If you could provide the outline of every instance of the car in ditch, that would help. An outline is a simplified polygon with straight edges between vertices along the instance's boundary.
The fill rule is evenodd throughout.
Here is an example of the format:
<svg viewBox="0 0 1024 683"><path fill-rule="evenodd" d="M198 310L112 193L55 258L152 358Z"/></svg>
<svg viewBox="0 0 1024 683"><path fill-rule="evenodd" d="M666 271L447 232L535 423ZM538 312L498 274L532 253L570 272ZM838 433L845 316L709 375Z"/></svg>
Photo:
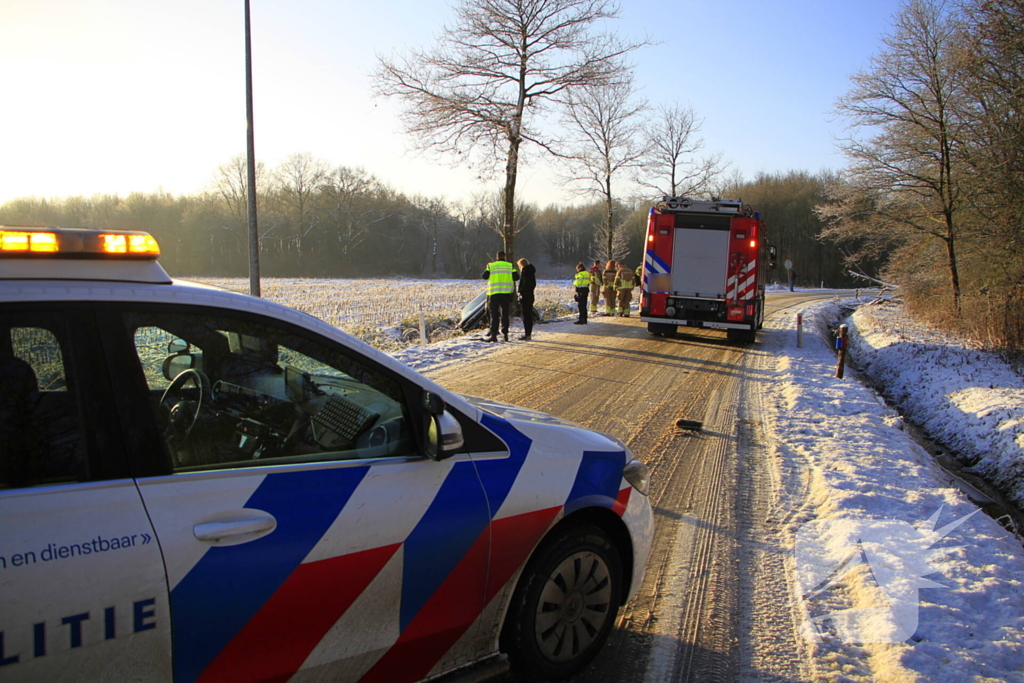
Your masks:
<svg viewBox="0 0 1024 683"><path fill-rule="evenodd" d="M544 414L449 392L404 365L318 319L266 300L173 279L158 265L159 245L145 232L0 226L0 609L0 679L35 681L418 681L506 663L526 680L561 679L576 673L594 657L613 628L617 611L639 588L654 532L646 469L620 441Z"/></svg>

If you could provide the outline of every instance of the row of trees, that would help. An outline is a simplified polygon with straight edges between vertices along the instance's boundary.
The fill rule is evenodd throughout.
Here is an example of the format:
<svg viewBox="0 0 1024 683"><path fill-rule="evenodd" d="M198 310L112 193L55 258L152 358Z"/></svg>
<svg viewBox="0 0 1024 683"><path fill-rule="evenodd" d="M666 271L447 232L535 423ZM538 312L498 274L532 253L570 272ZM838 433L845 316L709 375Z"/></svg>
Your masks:
<svg viewBox="0 0 1024 683"><path fill-rule="evenodd" d="M1024 133L1024 0L964 0L957 5L939 0L909 0L895 18L893 29L869 67L854 77L850 91L838 102L838 112L848 120L851 134L841 143L851 165L829 185L826 199L817 212L826 225L824 237L843 248L852 267L882 261L884 277L901 285L913 309L935 321L966 330L987 344L1019 353L1024 347Z"/></svg>
<svg viewBox="0 0 1024 683"><path fill-rule="evenodd" d="M440 197L406 196L364 170L329 164L308 154L295 154L274 169L258 168L262 272L264 276L325 277L411 276L476 278L502 244L502 205L500 193L485 194L464 202L450 202ZM162 245L161 263L175 276L244 276L248 273L245 162L241 155L220 167L206 193L186 196L134 193L124 198L112 195L58 199L23 198L0 205L0 225L82 226L149 230ZM753 181L732 184L728 195L744 197L767 218L771 242L779 246L780 260L792 259L809 282L844 285L841 253L815 238L822 225L813 211L832 175L795 172L759 175ZM601 200L578 205L540 207L519 201L517 210L519 252L538 266L541 278L570 278L575 263L604 256L595 252L595 240L602 242L609 209ZM641 263L650 201L615 201L611 209L617 221L615 256L634 268Z"/></svg>

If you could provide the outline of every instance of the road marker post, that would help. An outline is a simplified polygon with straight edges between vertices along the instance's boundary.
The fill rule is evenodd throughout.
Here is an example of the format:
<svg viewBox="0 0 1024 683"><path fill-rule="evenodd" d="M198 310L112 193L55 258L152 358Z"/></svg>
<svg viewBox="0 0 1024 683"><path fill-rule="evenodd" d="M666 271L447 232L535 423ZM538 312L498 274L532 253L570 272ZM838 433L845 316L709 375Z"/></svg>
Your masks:
<svg viewBox="0 0 1024 683"><path fill-rule="evenodd" d="M844 378L844 373L847 349L848 345L848 326L844 324L839 326L838 333L836 339L836 348L838 352L838 357L835 377L840 379Z"/></svg>
<svg viewBox="0 0 1024 683"><path fill-rule="evenodd" d="M797 313L797 348L802 348L802 313Z"/></svg>

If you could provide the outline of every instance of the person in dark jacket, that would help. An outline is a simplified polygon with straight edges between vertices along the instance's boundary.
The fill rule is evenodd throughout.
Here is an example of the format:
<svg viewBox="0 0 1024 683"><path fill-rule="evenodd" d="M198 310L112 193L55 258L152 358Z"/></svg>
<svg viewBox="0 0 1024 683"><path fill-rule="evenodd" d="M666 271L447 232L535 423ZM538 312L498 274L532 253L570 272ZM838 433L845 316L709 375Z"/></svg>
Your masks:
<svg viewBox="0 0 1024 683"><path fill-rule="evenodd" d="M524 333L519 339L524 340L531 340L533 321L534 296L536 284L536 269L527 259L521 258L516 262L520 270L518 283L519 301L523 319Z"/></svg>

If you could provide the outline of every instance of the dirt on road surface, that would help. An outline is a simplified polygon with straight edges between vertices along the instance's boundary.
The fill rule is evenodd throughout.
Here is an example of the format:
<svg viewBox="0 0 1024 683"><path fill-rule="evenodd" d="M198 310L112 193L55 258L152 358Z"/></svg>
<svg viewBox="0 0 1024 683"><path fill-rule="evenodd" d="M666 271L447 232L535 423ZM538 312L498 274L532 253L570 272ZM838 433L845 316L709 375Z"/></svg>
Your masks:
<svg viewBox="0 0 1024 683"><path fill-rule="evenodd" d="M618 627L596 661L573 680L586 683L688 681L810 681L805 644L799 640L791 580L791 557L775 531L785 516L783 476L762 434L763 358L759 345L727 342L724 332L693 329L671 339L651 336L637 318L596 317L586 326L563 323L539 328L546 332L539 341L511 344L472 363L426 373L450 390L544 411L620 438L651 468L651 499L656 521L656 535L643 586L635 599L620 612ZM806 296L769 296L769 314L786 315L808 300ZM701 431L681 430L675 423L679 418L704 422Z"/></svg>

